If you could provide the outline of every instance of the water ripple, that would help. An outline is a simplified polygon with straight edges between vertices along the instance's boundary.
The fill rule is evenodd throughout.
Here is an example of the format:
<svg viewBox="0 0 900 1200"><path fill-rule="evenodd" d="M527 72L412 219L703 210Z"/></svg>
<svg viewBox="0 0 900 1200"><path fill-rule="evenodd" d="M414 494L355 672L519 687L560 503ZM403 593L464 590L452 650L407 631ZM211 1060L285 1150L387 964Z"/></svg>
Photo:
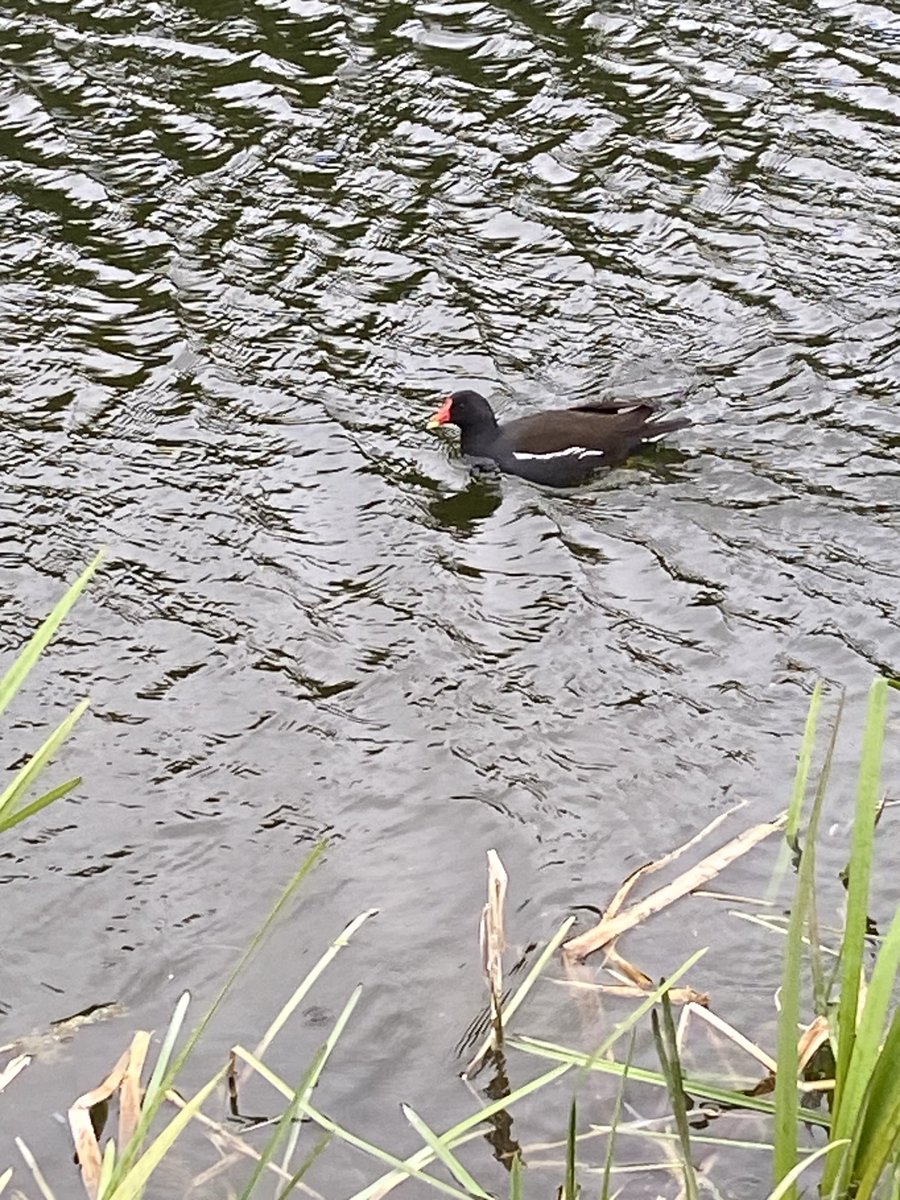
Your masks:
<svg viewBox="0 0 900 1200"><path fill-rule="evenodd" d="M900 663L896 600L898 319L897 16L876 5L753 6L615 3L600 12L586 0L408 0L116 3L34 1L0 16L0 197L3 492L0 509L0 643L9 653L99 541L111 544L110 563L16 711L3 745L10 763L80 694L94 697L64 767L87 780L74 799L9 852L2 879L21 931L5 990L13 1033L55 1016L53 986L73 1011L111 985L157 1027L175 988L210 989L296 863L297 849L327 831L334 842L309 906L316 930L376 904L384 917L350 970L376 982L356 1072L337 1097L345 1120L377 1137L385 1128L382 1051L401 1011L414 1037L408 973L384 971L416 949L423 1010L439 995L450 1024L465 1028L478 1001L476 950L446 932L470 928L480 902L483 849L500 847L530 905L525 940L552 928L565 905L597 902L631 865L669 847L739 793L767 816L784 798L807 692L818 674L850 688L851 705L873 672ZM678 404L697 422L672 449L569 496L541 492L518 480L475 478L422 426L441 390L469 383L508 413L605 394ZM389 1076L413 1104L427 1072L393 1048ZM69 962L75 919L96 912L96 960ZM295 985L297 934L267 968L274 988ZM768 957L742 947L745 994L767 988ZM464 958L473 991L448 995L447 974Z"/></svg>

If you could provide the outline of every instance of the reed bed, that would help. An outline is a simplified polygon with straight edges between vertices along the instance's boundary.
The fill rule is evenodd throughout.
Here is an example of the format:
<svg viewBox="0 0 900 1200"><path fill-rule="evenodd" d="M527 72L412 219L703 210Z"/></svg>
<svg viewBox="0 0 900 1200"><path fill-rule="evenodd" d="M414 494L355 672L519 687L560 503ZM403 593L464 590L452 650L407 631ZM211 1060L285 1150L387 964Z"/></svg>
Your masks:
<svg viewBox="0 0 900 1200"><path fill-rule="evenodd" d="M891 681L878 677L871 686L860 742L858 774L847 855L843 920L837 930L826 930L818 900L822 879L817 853L842 707L824 732L824 752L816 769L816 747L823 739L823 687L815 687L786 811L702 851L740 811L720 814L687 842L624 880L594 927L573 934L570 916L533 952L518 987L507 984L506 870L495 851L488 851L488 895L480 926L486 991L483 1038L460 1073L474 1100L468 1117L440 1130L406 1104L399 1113L421 1144L412 1154L396 1154L317 1107L315 1091L364 994L356 986L296 1080L282 1078L273 1047L325 971L365 930L375 911L360 912L329 945L272 1017L252 1050L235 1044L214 1072L197 1085L194 1052L223 1001L248 970L275 923L294 906L325 848L317 845L303 861L212 1004L184 1036L192 998L182 995L158 1045L147 1031L136 1031L105 1079L71 1103L68 1118L82 1191L91 1200L140 1200L161 1165L178 1157L187 1131L199 1132L210 1146L210 1162L188 1180L185 1194L330 1200L309 1183L335 1145L350 1147L370 1163L370 1182L342 1200L380 1200L398 1189L468 1198L578 1197L726 1195L717 1181L718 1165L745 1154L765 1163L768 1200L790 1200L816 1190L824 1200L899 1200L900 1186L900 1013L896 1001L900 951L900 907L882 934L870 919L872 869L883 798L881 775ZM735 901L735 916L763 930L781 964L774 1046L729 1023L696 987L703 948L656 980L628 957L620 941L690 895ZM629 1009L586 1049L527 1035L521 1022L537 983L560 988L560 1005L611 997ZM37 782L86 708L83 699L21 766L0 796L0 830L3 834L71 791L80 782L71 778L32 799ZM733 862L779 838L782 847L768 896L751 905L712 884ZM1 715L101 562L100 554L79 577L0 681ZM0 1195L58 1200L22 1132L16 1140L23 1162L0 1173ZM689 1064L691 1040L707 1034L741 1058L744 1081L736 1084L734 1070L698 1071ZM274 1115L264 1123L239 1122L240 1099L251 1080L269 1090ZM30 1057L13 1042L0 1069L0 1092L14 1088ZM606 1121L597 1123L589 1085L604 1075L613 1079ZM559 1126L558 1140L526 1139L535 1112ZM792 872L792 897L786 918L772 904ZM669 872L669 881L633 900L656 872ZM636 1061L639 1034L656 1059ZM488 1164L482 1151L487 1137L494 1153ZM117 1112L116 1130L105 1129L111 1112ZM476 1090L483 1071L492 1086ZM505 1170L498 1191L496 1159Z"/></svg>

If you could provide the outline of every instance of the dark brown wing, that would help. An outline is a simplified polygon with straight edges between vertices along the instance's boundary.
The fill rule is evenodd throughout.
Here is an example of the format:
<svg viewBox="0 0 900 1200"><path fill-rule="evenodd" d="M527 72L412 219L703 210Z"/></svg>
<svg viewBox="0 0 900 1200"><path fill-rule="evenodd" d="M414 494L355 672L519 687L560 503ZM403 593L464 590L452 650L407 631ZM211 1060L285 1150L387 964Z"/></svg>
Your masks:
<svg viewBox="0 0 900 1200"><path fill-rule="evenodd" d="M572 406L565 411L583 412L612 415L632 413L641 414L644 421L648 420L657 410L655 403L621 399L606 399L608 400L588 401Z"/></svg>
<svg viewBox="0 0 900 1200"><path fill-rule="evenodd" d="M652 426L647 430L647 422L655 410L647 405L611 406L600 407L591 405L571 409L547 411L512 421L502 426L502 433L513 450L525 453L549 454L573 447L605 450L611 459L626 453L640 442L645 432L652 437Z"/></svg>
<svg viewBox="0 0 900 1200"><path fill-rule="evenodd" d="M586 403L567 411L591 413L610 418L610 429L615 428L617 435L636 438L642 441L653 440L664 434L691 426L692 422L689 418L677 416L669 417L662 413L657 403L646 401L642 403L628 400L608 400Z"/></svg>

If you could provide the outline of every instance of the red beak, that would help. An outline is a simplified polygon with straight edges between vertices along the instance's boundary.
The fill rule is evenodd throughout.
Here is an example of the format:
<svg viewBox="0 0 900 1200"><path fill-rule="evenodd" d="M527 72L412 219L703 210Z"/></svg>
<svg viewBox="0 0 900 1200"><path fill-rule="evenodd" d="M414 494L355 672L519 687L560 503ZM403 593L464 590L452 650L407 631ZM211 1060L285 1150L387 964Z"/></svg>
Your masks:
<svg viewBox="0 0 900 1200"><path fill-rule="evenodd" d="M433 415L427 423L426 428L434 428L451 422L452 396L448 395L444 400L443 404Z"/></svg>

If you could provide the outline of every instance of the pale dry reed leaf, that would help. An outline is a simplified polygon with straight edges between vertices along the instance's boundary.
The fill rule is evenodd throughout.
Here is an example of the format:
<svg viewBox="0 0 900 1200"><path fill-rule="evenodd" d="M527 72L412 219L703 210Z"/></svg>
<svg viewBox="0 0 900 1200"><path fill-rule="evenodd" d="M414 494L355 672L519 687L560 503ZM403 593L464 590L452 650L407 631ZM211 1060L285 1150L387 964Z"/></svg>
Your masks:
<svg viewBox="0 0 900 1200"><path fill-rule="evenodd" d="M563 980L553 980L552 982L577 990L579 989L588 990L599 995L604 995L640 999L644 999L648 993L648 989L644 989L639 986L625 983L617 984L600 983L593 981ZM690 988L674 988L668 993L674 1006L681 1006L693 1003L700 1003L707 998Z"/></svg>
<svg viewBox="0 0 900 1200"><path fill-rule="evenodd" d="M0 1073L0 1093L32 1062L32 1056L27 1054L20 1054L9 1061Z"/></svg>
<svg viewBox="0 0 900 1200"><path fill-rule="evenodd" d="M95 1105L108 1101L114 1094L120 1085L132 1053L130 1048L124 1052L111 1072L99 1086L77 1098L68 1110L68 1119L80 1168L83 1185L90 1200L95 1200L99 1192L102 1164L102 1155L91 1119L91 1110Z"/></svg>
<svg viewBox="0 0 900 1200"><path fill-rule="evenodd" d="M533 961L525 977L505 1005L504 1018L508 1023L521 1005L541 975L544 968L559 948L575 921L574 916L568 916ZM480 1070L485 1057L492 1048L493 1030L491 1029L471 1060L466 1066L461 1074L461 1078L468 1081Z"/></svg>
<svg viewBox="0 0 900 1200"><path fill-rule="evenodd" d="M482 914L481 929L481 941L484 971L490 994L491 1014L494 1048L502 1044L502 1009L503 975L502 955L505 949L505 904L508 882L508 875L496 851L492 849L487 852L488 872L488 898Z"/></svg>
<svg viewBox="0 0 900 1200"><path fill-rule="evenodd" d="M194 1116L194 1121L205 1127L207 1134L221 1152L223 1147L229 1147L231 1151L257 1162L261 1159L261 1154L245 1140L199 1110ZM288 1182L292 1176L275 1162L271 1161L266 1164L267 1169L284 1182ZM294 1185L296 1190L315 1200L325 1200L322 1195L301 1181ZM187 1102L173 1090L168 1090L165 1099L179 1109L183 1109ZM214 1173L218 1169L214 1167L209 1170ZM221 1143L220 1147L216 1140Z"/></svg>
<svg viewBox="0 0 900 1200"><path fill-rule="evenodd" d="M96 1200L99 1192L102 1164L102 1157L97 1138L91 1121L89 1108L74 1108L69 1109L68 1118L80 1170L82 1182L89 1200Z"/></svg>
<svg viewBox="0 0 900 1200"><path fill-rule="evenodd" d="M638 989L645 991L653 990L653 982L646 973L626 959L620 954L613 943L608 946L604 967L613 974L622 976Z"/></svg>
<svg viewBox="0 0 900 1200"><path fill-rule="evenodd" d="M664 886L630 908L611 917L604 917L596 926L566 943L563 948L566 953L580 960L605 946L614 939L639 924L652 915L687 895L716 876L726 867L784 826L785 818L783 814L774 821L756 825L746 830L684 872L669 884Z"/></svg>
<svg viewBox="0 0 900 1200"><path fill-rule="evenodd" d="M718 1015L703 1007L692 1005L685 1010L686 1015L693 1016L703 1020L761 1064L770 1073L774 1075L777 1067L776 1061L765 1051Z"/></svg>
<svg viewBox="0 0 900 1200"><path fill-rule="evenodd" d="M711 834L732 815L744 807L746 802L741 801L726 812L719 814L689 840L660 858L638 868L622 883L604 913L604 919L609 919L617 915L626 899L637 882L646 875L654 873L668 865Z"/></svg>
<svg viewBox="0 0 900 1200"><path fill-rule="evenodd" d="M240 1163L243 1155L236 1151L232 1151L210 1167L193 1177L191 1181L191 1190L198 1191L211 1182L224 1172L229 1171ZM217 1140L214 1136L210 1135L211 1140L215 1145Z"/></svg>
<svg viewBox="0 0 900 1200"><path fill-rule="evenodd" d="M109 1100L118 1089L127 1068L131 1053L130 1046L121 1056L112 1070L100 1085L77 1098L71 1106L70 1111L75 1108L88 1110L96 1104Z"/></svg>
<svg viewBox="0 0 900 1200"><path fill-rule="evenodd" d="M799 1071L802 1073L814 1055L829 1038L829 1027L827 1018L819 1014L802 1033L798 1045ZM833 1081L819 1081L820 1083L829 1082L833 1085Z"/></svg>
<svg viewBox="0 0 900 1200"><path fill-rule="evenodd" d="M753 906L774 908L776 902L757 897L748 896L737 893L722 892L715 890L700 888L693 894L697 896L727 902L752 904Z"/></svg>
<svg viewBox="0 0 900 1200"><path fill-rule="evenodd" d="M29 1147L20 1137L15 1137L15 1143L26 1164L31 1172L35 1183L38 1188L43 1200L56 1200ZM17 1191L14 1196L22 1195Z"/></svg>
<svg viewBox="0 0 900 1200"><path fill-rule="evenodd" d="M132 1039L127 1067L121 1082L118 1133L118 1144L121 1149L128 1144L140 1119L142 1094L141 1085L141 1075L149 1048L150 1034L145 1031L137 1031Z"/></svg>

